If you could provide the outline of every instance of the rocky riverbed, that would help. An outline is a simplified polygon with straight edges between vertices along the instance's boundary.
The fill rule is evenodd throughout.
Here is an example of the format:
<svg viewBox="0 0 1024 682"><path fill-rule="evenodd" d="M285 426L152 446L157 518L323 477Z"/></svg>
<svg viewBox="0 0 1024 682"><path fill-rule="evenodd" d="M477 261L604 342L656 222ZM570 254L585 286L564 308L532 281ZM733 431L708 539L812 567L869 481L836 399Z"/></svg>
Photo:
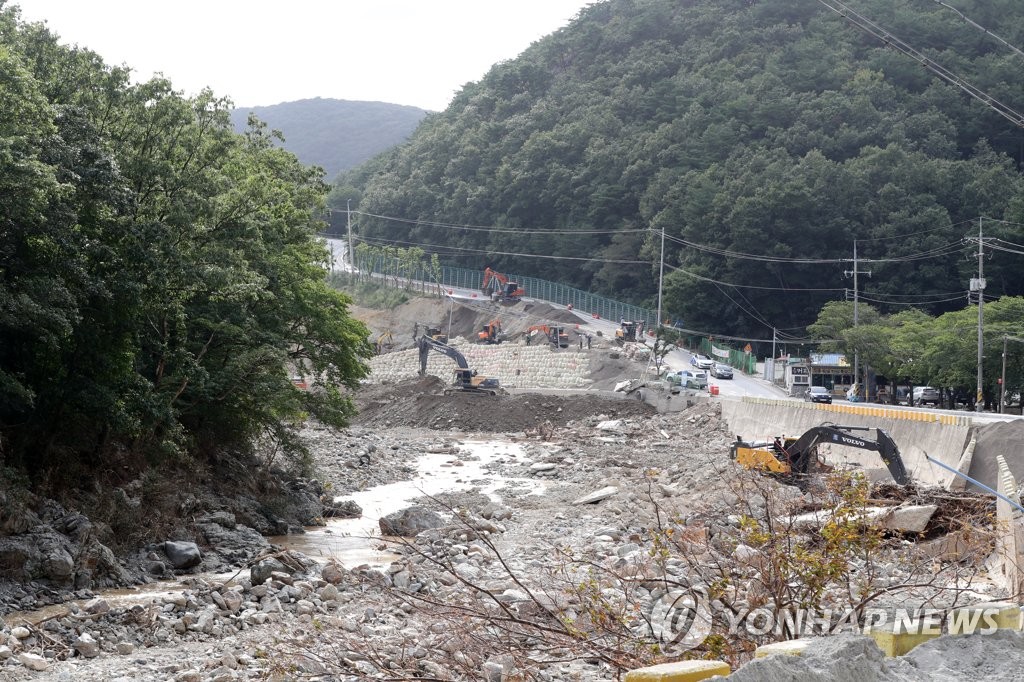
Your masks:
<svg viewBox="0 0 1024 682"><path fill-rule="evenodd" d="M344 514L356 511L329 499L417 476L419 459L430 452L448 471L463 472L457 491L409 501L410 510L385 520L387 531L405 536L367 540L368 549L385 549L379 567L362 555L357 563L308 556L270 543L257 530L243 503L202 500L191 520L199 565L176 568L165 544L114 562L141 583L127 592L98 591L92 586L41 599L41 585L21 585L7 606L33 609L53 600L64 603L46 610L6 614L0 633L0 680L171 680L195 682L261 679L615 680L626 666L660 660L674 645L741 664L759 640L751 636L690 642L667 635L652 616L667 599L687 594L694 614L706 598L709 608L756 608L773 597L767 580L770 543L756 546L754 527L777 514L839 506L841 491L797 489L739 469L727 456L732 438L713 403L661 417L632 402L525 395L494 401L479 396L427 397L429 385L412 383L367 392L363 400L421 408L386 425L382 404L343 433L309 424L303 434L315 458L318 476L294 485ZM975 570L960 563L919 560L916 539L888 537L876 556L855 565L851 576L871 576L872 585L898 586L928 572L929 580L914 598L934 598L939 594L992 598L1000 596ZM782 527L795 544L814 550L816 534ZM155 562L177 582L154 582ZM843 600L840 591L828 584L824 599ZM447 399L450 422L438 424Z"/></svg>

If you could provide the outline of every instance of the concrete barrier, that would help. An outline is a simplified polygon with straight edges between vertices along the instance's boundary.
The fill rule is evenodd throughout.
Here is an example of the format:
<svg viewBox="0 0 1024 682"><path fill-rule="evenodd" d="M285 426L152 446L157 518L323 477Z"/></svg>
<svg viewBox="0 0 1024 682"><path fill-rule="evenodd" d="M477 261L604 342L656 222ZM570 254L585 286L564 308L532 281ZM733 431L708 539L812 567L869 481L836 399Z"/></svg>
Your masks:
<svg viewBox="0 0 1024 682"><path fill-rule="evenodd" d="M631 671L626 674L625 682L697 682L716 676L728 676L732 671L728 664L718 661L693 660L655 665Z"/></svg>
<svg viewBox="0 0 1024 682"><path fill-rule="evenodd" d="M954 475L928 463L926 454L954 468L959 462L970 435L971 419L957 415L939 415L918 411L885 409L872 406L844 403L826 404L745 397L738 400L722 400L722 414L733 433L748 439L768 439L783 435L798 436L810 428L828 422L846 425L882 428L888 432L899 448L908 472L914 480L927 485L946 485ZM884 465L875 453L847 448L837 448L828 452L828 457L855 462L868 469L885 471Z"/></svg>

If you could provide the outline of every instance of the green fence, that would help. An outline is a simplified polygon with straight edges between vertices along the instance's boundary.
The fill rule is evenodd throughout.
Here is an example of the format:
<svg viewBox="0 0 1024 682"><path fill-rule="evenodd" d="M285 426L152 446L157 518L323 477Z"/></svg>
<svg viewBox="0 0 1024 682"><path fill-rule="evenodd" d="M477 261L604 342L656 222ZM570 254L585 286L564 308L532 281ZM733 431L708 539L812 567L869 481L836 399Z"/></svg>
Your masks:
<svg viewBox="0 0 1024 682"><path fill-rule="evenodd" d="M620 319L635 321L643 320L647 329L653 328L656 317L656 311L617 301L559 283L528 276L507 273L509 280L517 283L525 292L525 297L573 307L577 311L616 321ZM424 291L437 290L444 287L470 289L480 292L484 275L483 271L442 265L439 273L430 272L425 266L412 268L396 259L375 259L371 262L357 257L355 266L361 274L382 277L389 285L407 287Z"/></svg>
<svg viewBox="0 0 1024 682"><path fill-rule="evenodd" d="M757 360L753 353L735 349L719 342L715 342L711 337L701 337L699 344L700 351L719 362L723 362L747 374L756 374ZM728 359L720 355L719 352L728 352Z"/></svg>

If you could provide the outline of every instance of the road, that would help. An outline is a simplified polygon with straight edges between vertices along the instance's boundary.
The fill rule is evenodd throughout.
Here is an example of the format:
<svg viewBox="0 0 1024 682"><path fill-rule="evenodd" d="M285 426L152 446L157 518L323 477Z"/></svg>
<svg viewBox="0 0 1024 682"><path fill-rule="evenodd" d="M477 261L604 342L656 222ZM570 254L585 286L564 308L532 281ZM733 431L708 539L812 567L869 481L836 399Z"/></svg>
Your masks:
<svg viewBox="0 0 1024 682"><path fill-rule="evenodd" d="M747 375L737 370L732 380L720 380L709 377L709 383L718 386L720 395L726 397L748 396L799 401L789 396L787 392L757 376ZM929 408L886 406L902 410L923 411L940 415L959 414L970 417L976 422L991 422L1008 421L1023 418L1017 415L944 410ZM581 311L573 311L580 321L581 329L595 335L599 330L605 338L614 338L615 331L620 325L614 320L596 319ZM463 305L490 307L489 300L477 289L450 287L445 291L453 302ZM693 369L689 363L690 353L684 350L673 350L665 357L665 365L672 371ZM344 269L345 242L338 239L326 239L333 257L334 269ZM538 299L524 298L525 302L545 303L555 308L566 310L565 306ZM516 315L516 307L505 308L504 314ZM652 345L652 339L648 336L647 344Z"/></svg>

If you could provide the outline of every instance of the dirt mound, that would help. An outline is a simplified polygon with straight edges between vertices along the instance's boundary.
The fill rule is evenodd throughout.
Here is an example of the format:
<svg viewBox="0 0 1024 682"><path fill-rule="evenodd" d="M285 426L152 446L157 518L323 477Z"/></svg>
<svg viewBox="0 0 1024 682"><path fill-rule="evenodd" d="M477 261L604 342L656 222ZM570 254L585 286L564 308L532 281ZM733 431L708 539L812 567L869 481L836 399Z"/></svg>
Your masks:
<svg viewBox="0 0 1024 682"><path fill-rule="evenodd" d="M353 422L365 426L400 427L418 427L475 432L518 432L533 429L548 421L557 426L603 414L610 417L645 416L653 415L656 411L644 403L593 394L562 396L527 394L493 396L459 393L447 396L442 394L447 385L436 377L427 377L404 382L366 386L355 396L360 413Z"/></svg>
<svg viewBox="0 0 1024 682"><path fill-rule="evenodd" d="M514 339L524 334L530 326L551 323L556 323L567 327L571 334L576 324L586 322L573 312L544 303L535 302L521 303L511 306L501 306L485 300L456 299L454 303L447 298L415 298L390 310L378 310L351 306L352 315L370 328L372 342L382 333L389 331L393 334L393 350L402 350L414 347L412 336L415 329L422 330L429 326L436 326L452 337L461 337L474 341L484 325L498 319L507 338Z"/></svg>

